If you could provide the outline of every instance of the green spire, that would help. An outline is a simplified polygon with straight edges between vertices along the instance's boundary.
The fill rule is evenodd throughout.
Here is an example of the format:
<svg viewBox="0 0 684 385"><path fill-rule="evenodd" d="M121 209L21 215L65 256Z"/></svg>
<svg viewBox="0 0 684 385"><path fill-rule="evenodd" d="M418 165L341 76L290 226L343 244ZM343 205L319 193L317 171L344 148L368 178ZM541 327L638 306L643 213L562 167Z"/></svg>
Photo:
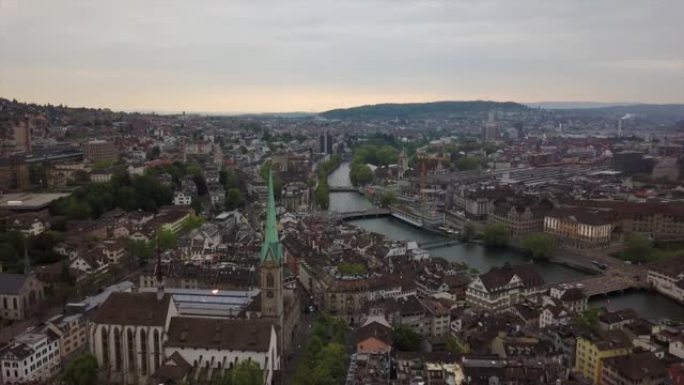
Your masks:
<svg viewBox="0 0 684 385"><path fill-rule="evenodd" d="M279 264L282 262L283 256L282 250L277 231L276 212L273 183L272 173L269 169L268 184L267 211L266 218L265 235L261 250L261 263L271 260Z"/></svg>

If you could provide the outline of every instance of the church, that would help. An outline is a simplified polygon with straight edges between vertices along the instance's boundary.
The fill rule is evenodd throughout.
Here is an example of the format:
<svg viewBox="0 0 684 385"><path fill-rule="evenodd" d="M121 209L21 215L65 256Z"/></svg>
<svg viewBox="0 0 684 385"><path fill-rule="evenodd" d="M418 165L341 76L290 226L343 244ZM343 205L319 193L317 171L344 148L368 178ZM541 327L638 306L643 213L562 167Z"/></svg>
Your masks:
<svg viewBox="0 0 684 385"><path fill-rule="evenodd" d="M222 293L217 290L194 290L190 296L180 289L165 288L159 254L155 274L157 287L155 292L112 293L92 317L89 327L89 348L113 384L170 384L188 380L198 383L208 382L223 375L239 362L246 360L255 362L262 368L266 385L276 383L283 359L290 349L297 327L300 313L295 280L286 281L284 255L278 234L272 176L269 175L264 239L260 254L260 292L234 316L197 315L188 301L197 301L198 307L214 300L219 307ZM225 295L236 296L235 291ZM216 314L233 314L232 311ZM251 294L245 291L245 298Z"/></svg>

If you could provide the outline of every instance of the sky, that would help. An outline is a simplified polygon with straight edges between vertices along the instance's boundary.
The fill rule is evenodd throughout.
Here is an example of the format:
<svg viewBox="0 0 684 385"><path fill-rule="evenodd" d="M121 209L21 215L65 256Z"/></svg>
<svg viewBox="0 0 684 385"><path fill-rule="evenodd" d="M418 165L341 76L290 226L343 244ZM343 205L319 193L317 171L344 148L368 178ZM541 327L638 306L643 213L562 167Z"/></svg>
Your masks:
<svg viewBox="0 0 684 385"><path fill-rule="evenodd" d="M321 111L332 108L387 102L420 102L440 100L566 101L684 103L684 0L671 0L325 0L0 0L0 96L22 101L142 111L175 111L231 113L254 112Z"/></svg>

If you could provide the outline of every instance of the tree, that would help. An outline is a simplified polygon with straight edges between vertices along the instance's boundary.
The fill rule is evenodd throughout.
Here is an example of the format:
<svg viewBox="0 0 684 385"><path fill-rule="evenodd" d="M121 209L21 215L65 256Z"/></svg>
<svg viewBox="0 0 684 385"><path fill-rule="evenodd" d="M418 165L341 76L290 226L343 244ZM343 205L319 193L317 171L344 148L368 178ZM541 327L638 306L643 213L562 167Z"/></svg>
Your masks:
<svg viewBox="0 0 684 385"><path fill-rule="evenodd" d="M158 233L157 238L158 236L159 247L163 250L167 250L177 247L178 237L176 233L169 229L165 229Z"/></svg>
<svg viewBox="0 0 684 385"><path fill-rule="evenodd" d="M67 366L57 379L60 385L97 385L101 383L98 377L98 364L96 358L91 354L84 354L73 359Z"/></svg>
<svg viewBox="0 0 684 385"><path fill-rule="evenodd" d="M469 222L467 222L463 227L461 231L460 236L461 241L466 242L470 242L474 237L475 239L476 232L474 226Z"/></svg>
<svg viewBox="0 0 684 385"><path fill-rule="evenodd" d="M202 213L204 209L201 200L196 197L193 199L192 200L190 206L193 208L196 214L200 214Z"/></svg>
<svg viewBox="0 0 684 385"><path fill-rule="evenodd" d="M509 238L509 234L507 229L504 225L498 224L490 224L485 227L483 234L483 239L485 244L489 246L498 247L505 247L508 243Z"/></svg>
<svg viewBox="0 0 684 385"><path fill-rule="evenodd" d="M393 147L389 145L385 145L377 150L377 155L378 161L381 165L385 165L395 164L397 161L397 150Z"/></svg>
<svg viewBox="0 0 684 385"><path fill-rule="evenodd" d="M140 266L144 265L153 255L153 249L151 245L147 242L143 240L131 240L128 245L128 249L131 256L137 260Z"/></svg>
<svg viewBox="0 0 684 385"><path fill-rule="evenodd" d="M239 189L235 188L231 188L227 190L226 198L225 203L226 201L226 210L233 210L244 206L245 202L242 193Z"/></svg>
<svg viewBox="0 0 684 385"><path fill-rule="evenodd" d="M317 206L323 210L327 210L329 206L329 187L327 182L325 178L319 180L318 185L315 190L314 195L315 201Z"/></svg>
<svg viewBox="0 0 684 385"><path fill-rule="evenodd" d="M581 313L575 314L573 317L573 323L579 327L586 329L590 331L594 332L598 331L599 327L599 309L594 307L588 309Z"/></svg>
<svg viewBox="0 0 684 385"><path fill-rule="evenodd" d="M397 199L396 194L392 191L388 190L384 192L383 193L380 198L380 202L381 206L386 208L395 203Z"/></svg>
<svg viewBox="0 0 684 385"><path fill-rule="evenodd" d="M421 340L421 336L413 330L410 326L401 324L393 330L392 337L394 345L398 350L403 351L417 351L419 348Z"/></svg>
<svg viewBox="0 0 684 385"><path fill-rule="evenodd" d="M446 349L451 352L457 354L466 354L470 353L470 348L468 344L462 341L457 337L453 335L448 337L446 344Z"/></svg>
<svg viewBox="0 0 684 385"><path fill-rule="evenodd" d="M464 171L473 170L478 168L481 162L478 158L465 156L460 158L456 161L456 166L459 171Z"/></svg>
<svg viewBox="0 0 684 385"><path fill-rule="evenodd" d="M522 245L525 250L530 253L533 259L542 259L546 260L551 258L555 252L557 245L556 238L549 234L541 232L537 232L528 235L523 241Z"/></svg>
<svg viewBox="0 0 684 385"><path fill-rule="evenodd" d="M212 383L218 385L263 385L263 371L256 362L244 360L239 362L229 371L223 377Z"/></svg>
<svg viewBox="0 0 684 385"><path fill-rule="evenodd" d="M653 252L653 248L650 241L644 236L637 234L628 234L625 240L625 248L622 253L624 259L635 262L645 262L649 260Z"/></svg>
<svg viewBox="0 0 684 385"><path fill-rule="evenodd" d="M358 163L353 163L350 172L350 177L351 181L354 186L358 186L365 185L372 182L374 175L372 170L367 165Z"/></svg>

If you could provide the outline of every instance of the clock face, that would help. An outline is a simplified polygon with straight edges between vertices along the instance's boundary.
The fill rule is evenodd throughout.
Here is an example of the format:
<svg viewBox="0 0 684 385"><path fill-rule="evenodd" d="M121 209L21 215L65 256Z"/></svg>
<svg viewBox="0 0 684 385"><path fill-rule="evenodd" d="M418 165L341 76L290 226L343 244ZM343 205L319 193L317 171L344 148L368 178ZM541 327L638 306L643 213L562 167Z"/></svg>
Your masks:
<svg viewBox="0 0 684 385"><path fill-rule="evenodd" d="M272 291L268 291L267 293L267 297L269 298L273 298L274 295Z"/></svg>

